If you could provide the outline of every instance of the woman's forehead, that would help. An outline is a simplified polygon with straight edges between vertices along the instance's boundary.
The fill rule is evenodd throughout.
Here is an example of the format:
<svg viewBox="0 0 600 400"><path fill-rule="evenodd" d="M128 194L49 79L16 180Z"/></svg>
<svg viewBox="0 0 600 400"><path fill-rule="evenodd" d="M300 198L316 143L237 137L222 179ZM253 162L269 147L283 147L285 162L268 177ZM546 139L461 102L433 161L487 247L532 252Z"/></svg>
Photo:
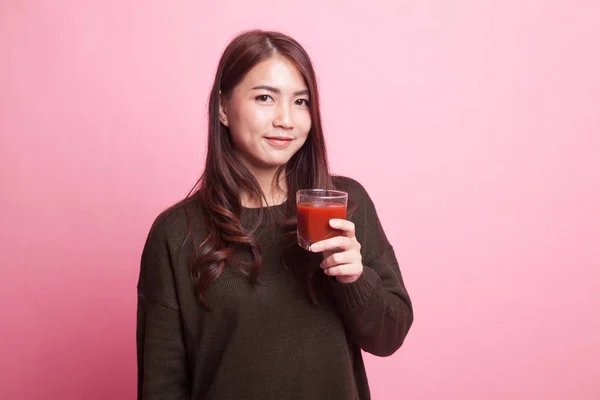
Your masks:
<svg viewBox="0 0 600 400"><path fill-rule="evenodd" d="M285 58L280 56L274 56L255 65L246 75L239 85L246 90L252 90L256 87L261 87L268 86L282 91L287 91L294 92L308 89L307 88L304 78L296 66L292 62Z"/></svg>

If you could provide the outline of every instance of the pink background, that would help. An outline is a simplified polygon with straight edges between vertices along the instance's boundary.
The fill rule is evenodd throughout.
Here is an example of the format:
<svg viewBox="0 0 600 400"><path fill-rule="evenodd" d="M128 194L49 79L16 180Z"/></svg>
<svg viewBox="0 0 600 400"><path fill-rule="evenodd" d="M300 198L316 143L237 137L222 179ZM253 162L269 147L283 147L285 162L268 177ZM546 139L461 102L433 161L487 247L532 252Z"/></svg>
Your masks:
<svg viewBox="0 0 600 400"><path fill-rule="evenodd" d="M79 1L3 0L0 4L0 173L1 184L0 399L130 399L135 397L136 369L134 341L136 286L142 244L156 214L185 195L201 172L204 157L206 104L218 57L229 39L240 30L257 27L285 30L303 43L312 56L321 82L325 126L334 172L354 176L369 189L398 254L415 307L415 324L401 351L389 358L366 357L374 399L600 399L600 178L600 7L596 1L474 0L378 1L368 7L357 1L147 1L115 0Z"/></svg>

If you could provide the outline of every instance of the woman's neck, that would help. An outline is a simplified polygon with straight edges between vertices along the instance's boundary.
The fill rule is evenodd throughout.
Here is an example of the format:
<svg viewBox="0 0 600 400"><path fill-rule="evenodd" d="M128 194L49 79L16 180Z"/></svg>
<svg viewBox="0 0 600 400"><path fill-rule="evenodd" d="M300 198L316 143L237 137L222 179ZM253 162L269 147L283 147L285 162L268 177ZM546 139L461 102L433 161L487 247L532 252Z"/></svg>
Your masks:
<svg viewBox="0 0 600 400"><path fill-rule="evenodd" d="M249 208L254 208L277 205L281 204L286 200L287 194L287 183L284 172L277 177L277 170L273 171L265 171L257 173L253 170L253 175L259 184L266 199L257 199L255 198L245 191L241 193L241 200L242 206ZM279 178L277 182L275 178Z"/></svg>

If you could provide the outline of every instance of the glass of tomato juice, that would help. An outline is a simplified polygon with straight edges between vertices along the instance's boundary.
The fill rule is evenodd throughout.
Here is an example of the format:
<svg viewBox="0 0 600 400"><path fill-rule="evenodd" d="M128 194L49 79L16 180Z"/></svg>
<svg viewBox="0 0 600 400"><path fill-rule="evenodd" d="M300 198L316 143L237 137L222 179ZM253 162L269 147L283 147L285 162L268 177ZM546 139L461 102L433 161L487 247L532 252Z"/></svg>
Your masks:
<svg viewBox="0 0 600 400"><path fill-rule="evenodd" d="M298 224L297 229L298 244L306 250L310 250L312 244L331 237L343 235L343 231L337 230L330 227L329 222L332 219L346 219L348 193L336 190L316 189L304 189L298 191L296 195Z"/></svg>

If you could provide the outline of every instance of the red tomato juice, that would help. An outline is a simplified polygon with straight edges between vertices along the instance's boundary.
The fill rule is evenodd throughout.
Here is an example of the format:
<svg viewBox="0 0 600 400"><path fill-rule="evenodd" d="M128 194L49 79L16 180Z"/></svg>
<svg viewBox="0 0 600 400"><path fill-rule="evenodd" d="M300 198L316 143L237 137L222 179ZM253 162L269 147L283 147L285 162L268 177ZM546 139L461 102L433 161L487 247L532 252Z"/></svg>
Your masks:
<svg viewBox="0 0 600 400"><path fill-rule="evenodd" d="M342 231L331 228L329 224L329 219L345 219L347 210L346 205L337 203L309 202L297 203L298 229L299 237L309 244L315 243L328 238L343 235Z"/></svg>

